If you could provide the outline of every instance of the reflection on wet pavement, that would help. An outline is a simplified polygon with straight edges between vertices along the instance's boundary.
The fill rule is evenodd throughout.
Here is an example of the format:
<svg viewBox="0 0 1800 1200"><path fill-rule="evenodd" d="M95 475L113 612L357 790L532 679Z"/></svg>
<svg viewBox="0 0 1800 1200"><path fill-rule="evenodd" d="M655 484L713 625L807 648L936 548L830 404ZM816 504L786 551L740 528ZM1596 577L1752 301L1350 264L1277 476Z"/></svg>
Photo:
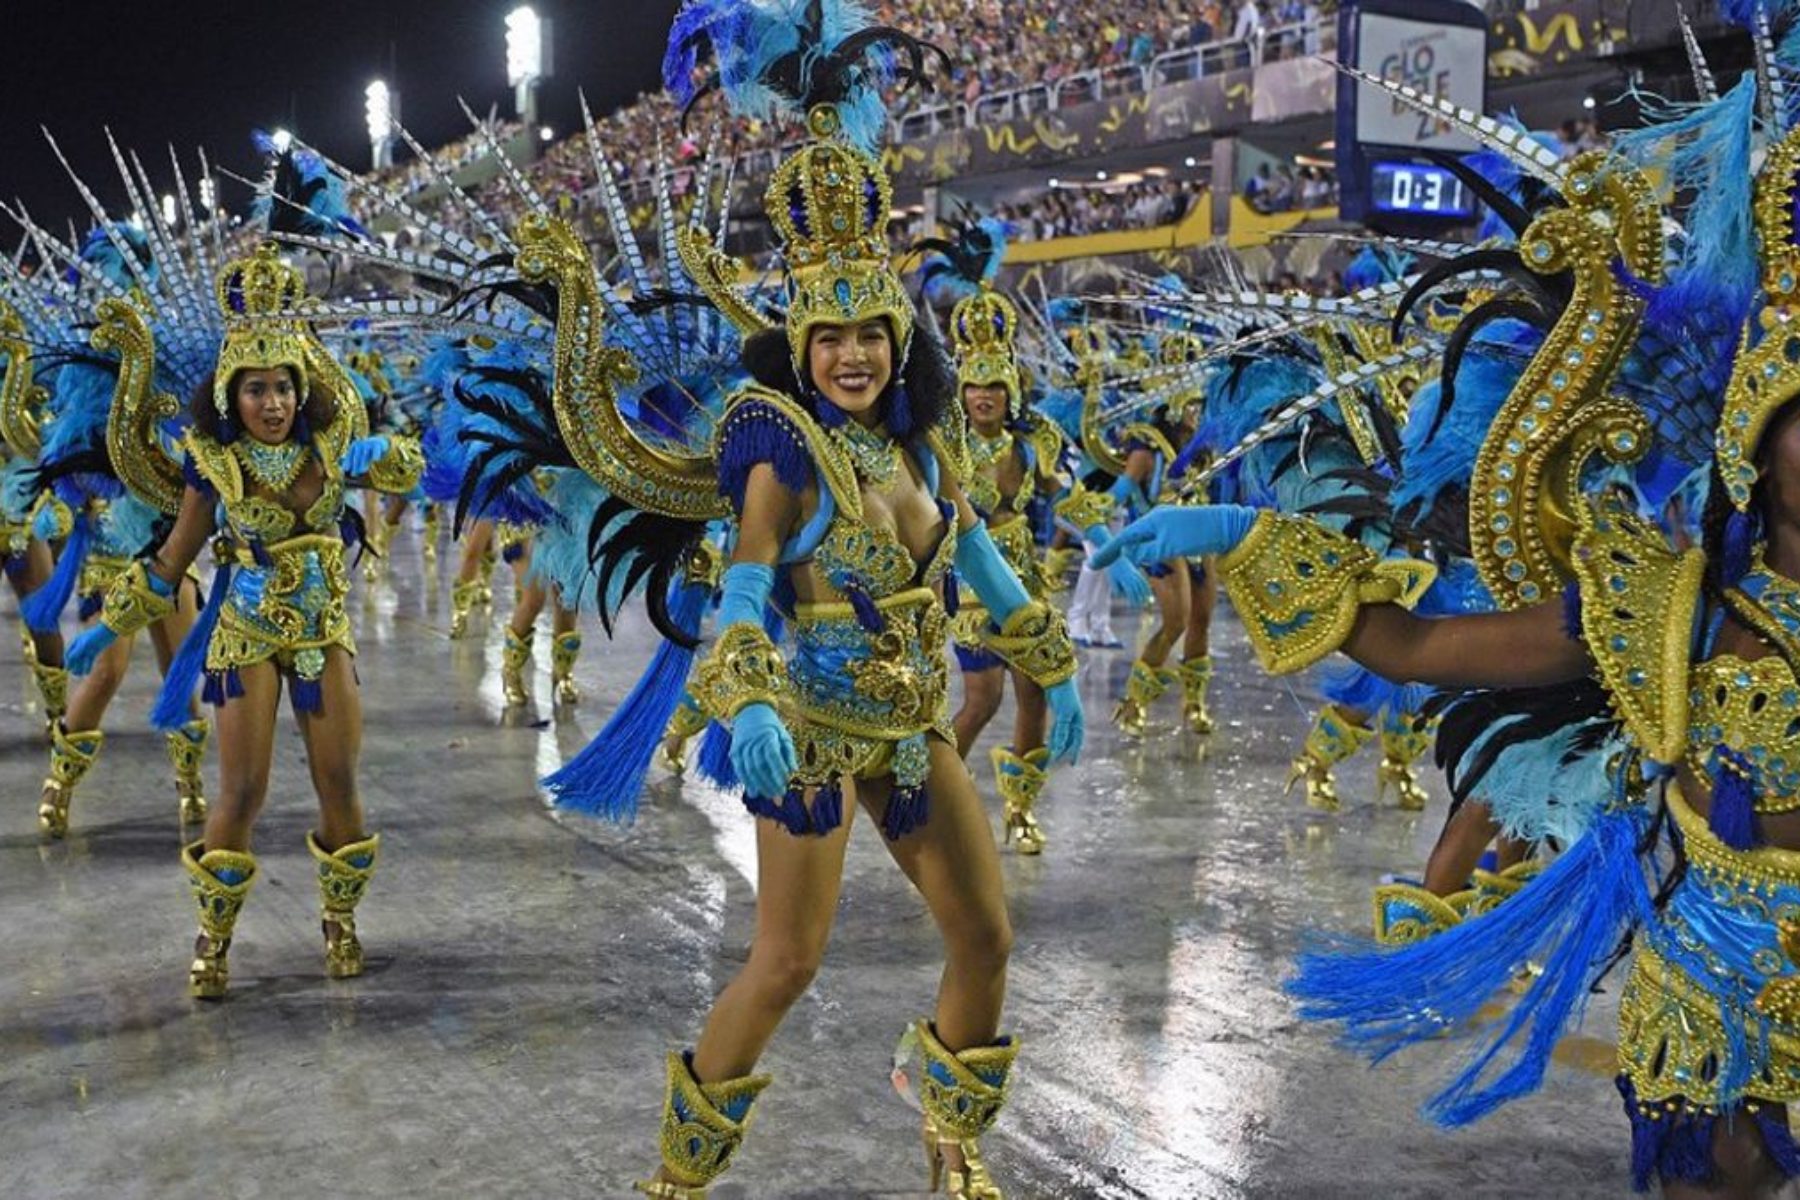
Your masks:
<svg viewBox="0 0 1800 1200"><path fill-rule="evenodd" d="M447 585L425 580L406 536L359 611L367 726L362 779L371 827L384 835L382 868L359 915L371 969L359 982L324 981L305 837L313 807L299 740L283 721L270 804L256 839L265 870L238 930L229 1002L197 1008L182 991L192 934L162 740L144 724L153 682L147 653L114 706L105 753L76 798L69 841L40 846L32 816L44 764L24 671L9 652L0 675L0 768L10 802L0 821L0 887L10 948L0 986L1 1194L18 1197L173 1196L206 1185L238 1197L619 1195L654 1163L663 1050L690 1040L711 997L742 961L753 919L753 827L733 797L655 769L639 821L626 830L548 814L533 781L596 731L654 648L646 621L628 616L614 645L592 635L579 671L587 702L570 718L546 725L500 711L497 622L478 615L468 641L447 641ZM1091 738L1081 766L1054 774L1039 811L1051 845L1040 860L1005 856L1016 936L1008 1019L1025 1046L1012 1106L986 1151L1010 1197L1623 1196L1627 1132L1608 1076L1612 997L1599 997L1582 1038L1565 1042L1545 1093L1473 1129L1445 1135L1416 1117L1431 1082L1467 1051L1447 1041L1371 1070L1295 1019L1278 989L1294 950L1317 932L1367 929L1370 887L1383 872L1417 870L1443 816L1442 787L1422 817L1373 806L1375 756L1342 768L1343 813L1318 815L1281 791L1287 761L1312 716L1309 691L1257 675L1229 618L1220 627L1213 744L1176 732L1178 696L1164 698L1142 746L1122 745L1106 722L1130 656L1094 651L1083 665ZM929 1008L938 968L936 934L866 821L855 831L839 921L823 973L776 1039L764 1065L775 1076L741 1160L715 1197L921 1195L926 1179L915 1120L887 1084L889 1056L905 1022ZM1006 734L1006 709L972 759L992 801L985 748ZM547 649L532 688L549 699Z"/></svg>

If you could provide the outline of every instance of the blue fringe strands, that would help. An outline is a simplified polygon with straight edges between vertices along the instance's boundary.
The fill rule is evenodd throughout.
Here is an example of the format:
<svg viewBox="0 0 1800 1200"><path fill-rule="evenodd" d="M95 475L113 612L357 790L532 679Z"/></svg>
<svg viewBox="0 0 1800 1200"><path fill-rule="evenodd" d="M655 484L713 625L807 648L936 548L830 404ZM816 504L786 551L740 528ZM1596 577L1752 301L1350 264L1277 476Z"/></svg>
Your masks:
<svg viewBox="0 0 1800 1200"><path fill-rule="evenodd" d="M323 711L322 685L320 680L310 680L295 676L289 680L289 694L291 706L295 714L317 714Z"/></svg>
<svg viewBox="0 0 1800 1200"><path fill-rule="evenodd" d="M19 613L32 633L45 634L57 631L62 613L77 586L94 535L93 518L85 513L79 513L54 571L46 583L27 596L21 604Z"/></svg>
<svg viewBox="0 0 1800 1200"><path fill-rule="evenodd" d="M203 702L214 707L223 706L228 700L238 698L244 695L244 689L238 669L234 667L220 671L206 670L202 694Z"/></svg>
<svg viewBox="0 0 1800 1200"><path fill-rule="evenodd" d="M802 492L816 481L814 465L803 433L780 412L768 405L746 400L730 409L718 432L717 470L720 494L741 510L750 472L759 464L769 463L781 483L796 494Z"/></svg>
<svg viewBox="0 0 1800 1200"><path fill-rule="evenodd" d="M626 825L635 820L642 786L655 751L683 697L694 657L693 651L664 640L659 646L649 668L596 737L567 764L541 781L556 807ZM705 584L677 584L669 606L670 617L687 635L696 637L712 592Z"/></svg>
<svg viewBox="0 0 1800 1200"><path fill-rule="evenodd" d="M704 729L696 762L696 769L700 777L725 790L737 790L741 785L730 760L732 742L730 730L719 721L711 721Z"/></svg>
<svg viewBox="0 0 1800 1200"><path fill-rule="evenodd" d="M891 841L897 841L925 825L929 816L929 798L924 784L902 786L897 781L893 787L884 813L882 825L884 836Z"/></svg>
<svg viewBox="0 0 1800 1200"><path fill-rule="evenodd" d="M1578 1021L1594 984L1611 964L1624 931L1652 916L1651 896L1637 853L1650 818L1639 808L1608 813L1525 889L1491 912L1407 947L1374 949L1366 939L1340 940L1334 949L1301 955L1296 976L1285 985L1307 1020L1343 1022L1345 1043L1374 1061L1451 1029L1464 1028L1527 961L1542 961L1544 971L1498 1027L1478 1033L1485 1042L1461 1072L1425 1104L1424 1114L1446 1128L1467 1124L1540 1086L1557 1040L1571 1021Z"/></svg>
<svg viewBox="0 0 1800 1200"><path fill-rule="evenodd" d="M206 605L171 662L151 712L151 721L154 727L164 732L176 731L191 718L190 708L195 686L204 670L207 652L230 589L233 568L222 561L216 568Z"/></svg>
<svg viewBox="0 0 1800 1200"><path fill-rule="evenodd" d="M801 788L793 787L778 801L770 798L745 795L742 800L745 807L754 817L775 821L793 836L825 836L840 826L843 819L843 800L841 784L834 781L818 788L810 809L805 802Z"/></svg>
<svg viewBox="0 0 1800 1200"><path fill-rule="evenodd" d="M1709 830L1734 851L1752 850L1756 843L1754 823L1754 790L1750 777L1751 764L1740 754L1724 744L1718 744L1713 751L1719 765L1712 773L1712 802L1708 819Z"/></svg>
<svg viewBox="0 0 1800 1200"><path fill-rule="evenodd" d="M1754 1122L1772 1162L1786 1181L1800 1176L1800 1150L1786 1121L1777 1119L1768 1106L1759 1106L1755 1112L1737 1108L1726 1114L1700 1113L1677 1101L1672 1109L1662 1104L1651 1104L1654 1116L1643 1107L1628 1076L1621 1075L1615 1080L1632 1128L1632 1181L1635 1192L1649 1192L1653 1178L1661 1183L1682 1182L1698 1184L1718 1183L1719 1175L1711 1150L1717 1122L1748 1119Z"/></svg>

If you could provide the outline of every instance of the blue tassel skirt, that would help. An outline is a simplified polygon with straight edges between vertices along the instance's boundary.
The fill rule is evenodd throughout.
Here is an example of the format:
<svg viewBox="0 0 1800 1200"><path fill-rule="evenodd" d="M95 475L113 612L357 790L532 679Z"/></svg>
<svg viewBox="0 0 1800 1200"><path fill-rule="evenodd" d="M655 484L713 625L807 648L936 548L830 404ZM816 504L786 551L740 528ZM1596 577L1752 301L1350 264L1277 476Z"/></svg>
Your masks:
<svg viewBox="0 0 1800 1200"><path fill-rule="evenodd" d="M1800 853L1770 848L1732 850L1671 788L1667 802L1687 855L1688 871L1641 937L1620 1002L1618 1085L1633 1132L1633 1182L1642 1191L1654 1180L1704 1182L1714 1178L1713 1138L1718 1121L1753 1121L1774 1164L1789 1178L1800 1175L1800 1147L1770 1106L1800 1102L1800 1027L1787 1023L1800 1008L1800 968L1782 950L1779 922L1800 919Z"/></svg>
<svg viewBox="0 0 1800 1200"><path fill-rule="evenodd" d="M851 603L798 605L793 623L797 647L788 667L796 703L783 715L794 738L799 766L786 796L745 798L746 807L757 817L774 820L796 836L821 836L843 824L843 779L871 780L892 777L892 793L881 822L886 836L895 841L923 825L928 817L929 737L955 744L948 709L947 645L949 620L934 591L917 588L872 601L881 618L881 630L872 632Z"/></svg>

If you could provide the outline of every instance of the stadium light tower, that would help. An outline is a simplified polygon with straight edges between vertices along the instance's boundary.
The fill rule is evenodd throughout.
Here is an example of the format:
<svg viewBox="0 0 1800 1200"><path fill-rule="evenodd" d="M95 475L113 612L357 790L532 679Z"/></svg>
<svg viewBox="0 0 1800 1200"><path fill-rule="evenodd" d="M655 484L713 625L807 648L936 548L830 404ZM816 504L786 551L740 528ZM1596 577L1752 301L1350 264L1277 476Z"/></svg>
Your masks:
<svg viewBox="0 0 1800 1200"><path fill-rule="evenodd" d="M506 16L506 49L508 82L515 90L515 106L519 120L529 127L537 124L537 84L551 74L551 22L540 18L531 5L519 5Z"/></svg>
<svg viewBox="0 0 1800 1200"><path fill-rule="evenodd" d="M365 112L372 153L372 169L378 171L393 166L392 151L398 115L398 94L391 91L384 81L377 79L369 84L365 90Z"/></svg>

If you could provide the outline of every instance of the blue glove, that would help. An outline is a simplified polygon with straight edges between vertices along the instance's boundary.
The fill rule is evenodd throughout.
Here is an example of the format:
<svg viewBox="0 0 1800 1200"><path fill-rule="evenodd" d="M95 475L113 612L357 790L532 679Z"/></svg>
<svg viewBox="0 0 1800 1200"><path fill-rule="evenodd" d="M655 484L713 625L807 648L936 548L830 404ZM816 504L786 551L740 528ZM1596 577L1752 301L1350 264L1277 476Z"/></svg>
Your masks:
<svg viewBox="0 0 1800 1200"><path fill-rule="evenodd" d="M1112 592L1129 607L1136 609L1148 606L1153 596L1147 577L1128 562L1113 563L1108 574ZM1084 531L1084 538L1089 548L1090 560L1097 568L1097 556L1114 539L1106 527L1097 524Z"/></svg>
<svg viewBox="0 0 1800 1200"><path fill-rule="evenodd" d="M355 440L348 446L339 462L346 476L357 477L365 476L370 468L388 453L390 442L386 436L378 435Z"/></svg>
<svg viewBox="0 0 1800 1200"><path fill-rule="evenodd" d="M90 673L99 656L117 640L117 633L103 624L98 624L81 633L69 646L65 654L64 665L73 676L84 676Z"/></svg>
<svg viewBox="0 0 1800 1200"><path fill-rule="evenodd" d="M1144 565L1177 559L1229 553L1246 537L1258 514L1257 508L1234 505L1191 507L1161 507L1134 522L1095 555L1091 565L1098 569L1122 560Z"/></svg>
<svg viewBox="0 0 1800 1200"><path fill-rule="evenodd" d="M1135 609L1144 608L1151 602L1153 594L1149 579L1140 569L1129 562L1121 561L1112 563L1107 573L1112 592L1129 607Z"/></svg>
<svg viewBox="0 0 1800 1200"><path fill-rule="evenodd" d="M731 763L748 796L778 800L787 793L790 779L797 768L797 756L792 738L772 706L760 702L747 705L737 713L732 722Z"/></svg>
<svg viewBox="0 0 1800 1200"><path fill-rule="evenodd" d="M1003 625L1007 618L1031 601L1015 573L1000 554L985 526L978 524L968 532L960 534L954 561L959 575L966 580L989 613L995 625Z"/></svg>
<svg viewBox="0 0 1800 1200"><path fill-rule="evenodd" d="M1085 737L1085 717L1074 679L1074 677L1045 689L1052 719L1047 745L1051 760L1072 765L1078 761Z"/></svg>
<svg viewBox="0 0 1800 1200"><path fill-rule="evenodd" d="M721 632L733 625L743 623L761 626L765 607L772 592L775 576L774 569L768 565L751 562L733 563L724 573L721 582L721 597L718 609L717 626Z"/></svg>

